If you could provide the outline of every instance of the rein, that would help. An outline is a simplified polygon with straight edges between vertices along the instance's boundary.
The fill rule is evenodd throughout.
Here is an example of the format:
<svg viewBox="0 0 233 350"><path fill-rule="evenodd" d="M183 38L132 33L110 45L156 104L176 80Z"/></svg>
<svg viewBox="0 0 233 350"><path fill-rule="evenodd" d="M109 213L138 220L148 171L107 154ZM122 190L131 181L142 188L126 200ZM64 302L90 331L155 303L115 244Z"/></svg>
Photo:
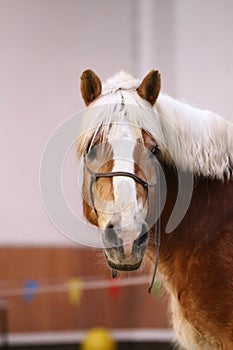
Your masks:
<svg viewBox="0 0 233 350"><path fill-rule="evenodd" d="M136 175L132 173L123 171L109 172L105 172L99 173L92 171L86 164L86 160L84 156L84 165L89 174L91 178L90 183L90 197L92 206L95 213L98 218L98 213L94 201L93 188L93 184L100 178L112 178L116 176L120 176L132 178L136 182L142 185L145 190L146 190L148 195L148 190L149 186L154 186L154 184L151 185ZM154 238L154 242L156 250L156 255L154 269L151 282L148 289L148 293L151 293L156 275L158 265L159 257L160 240L161 232L160 211L160 183L159 172L156 168L157 176L158 174L157 180L156 203L156 214L157 220L155 226ZM112 276L114 279L117 275L117 271L112 269Z"/></svg>
<svg viewBox="0 0 233 350"><path fill-rule="evenodd" d="M156 169L157 175L157 182L156 201L156 216L157 220L155 225L154 238L154 242L156 250L156 255L155 260L154 269L151 282L149 287L148 289L148 293L151 293L156 275L157 270L158 266L159 256L159 252L161 236L161 220L160 216L161 212L161 207L160 188L160 174L158 169Z"/></svg>

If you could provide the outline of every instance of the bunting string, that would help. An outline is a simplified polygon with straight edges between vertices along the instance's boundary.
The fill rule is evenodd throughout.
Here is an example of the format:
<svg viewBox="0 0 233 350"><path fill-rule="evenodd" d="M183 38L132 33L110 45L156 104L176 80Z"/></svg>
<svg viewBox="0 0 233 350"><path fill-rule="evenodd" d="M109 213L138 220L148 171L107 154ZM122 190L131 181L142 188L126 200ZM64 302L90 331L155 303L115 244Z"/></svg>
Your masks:
<svg viewBox="0 0 233 350"><path fill-rule="evenodd" d="M0 299L6 299L10 297L23 296L28 295L27 299L30 299L30 295L34 294L35 295L41 294L52 293L69 292L71 296L73 291L73 298L80 298L75 294L74 290L92 290L108 288L116 288L140 285L147 284L151 276L140 276L136 277L112 280L113 279L91 280L86 280L79 278L72 278L65 283L45 285L41 285L36 281L27 281L23 287L9 288L0 288Z"/></svg>

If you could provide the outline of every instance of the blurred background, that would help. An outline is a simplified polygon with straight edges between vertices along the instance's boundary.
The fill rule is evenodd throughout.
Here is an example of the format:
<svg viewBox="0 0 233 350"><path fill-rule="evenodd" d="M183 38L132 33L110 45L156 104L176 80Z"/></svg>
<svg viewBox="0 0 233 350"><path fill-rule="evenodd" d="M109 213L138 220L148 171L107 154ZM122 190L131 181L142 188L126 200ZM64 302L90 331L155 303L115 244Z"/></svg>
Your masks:
<svg viewBox="0 0 233 350"><path fill-rule="evenodd" d="M162 77L162 90L174 97L185 100L197 107L209 109L233 121L233 47L232 43L233 23L233 0L1 0L0 1L0 115L1 119L0 138L0 301L0 343L2 347L36 349L40 346L61 349L76 349L88 330L98 327L110 330L120 349L171 349L170 343L173 333L169 326L167 299L157 284L152 296L147 294L148 277L143 271L138 275L112 283L101 252L79 246L65 237L52 225L42 205L39 186L39 171L41 155L48 139L56 127L67 118L84 107L79 90L79 77L86 68L92 68L103 81L121 69L125 70L138 78L143 78L153 67L160 70Z"/></svg>

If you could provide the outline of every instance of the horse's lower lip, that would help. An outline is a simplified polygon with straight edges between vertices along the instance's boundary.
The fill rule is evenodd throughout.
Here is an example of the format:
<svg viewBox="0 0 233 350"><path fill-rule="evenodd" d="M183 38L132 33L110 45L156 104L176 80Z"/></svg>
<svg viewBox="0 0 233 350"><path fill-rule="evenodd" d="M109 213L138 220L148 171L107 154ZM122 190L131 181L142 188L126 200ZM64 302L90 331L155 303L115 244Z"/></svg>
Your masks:
<svg viewBox="0 0 233 350"><path fill-rule="evenodd" d="M109 260L107 260L107 262L110 268L115 270L126 271L132 271L136 270L140 267L141 263L141 261L136 264L131 265L129 264L116 264Z"/></svg>

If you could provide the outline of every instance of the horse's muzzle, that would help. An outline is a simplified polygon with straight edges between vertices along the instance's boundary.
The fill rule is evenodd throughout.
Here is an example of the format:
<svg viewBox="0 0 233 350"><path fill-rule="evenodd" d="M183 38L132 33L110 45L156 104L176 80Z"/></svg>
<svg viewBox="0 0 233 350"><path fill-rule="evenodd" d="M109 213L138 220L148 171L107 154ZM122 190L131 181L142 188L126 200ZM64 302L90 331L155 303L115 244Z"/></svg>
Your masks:
<svg viewBox="0 0 233 350"><path fill-rule="evenodd" d="M143 225L141 233L139 237L131 243L124 245L122 239L118 238L117 234L115 232L113 227L109 228L107 232L105 232L105 237L104 241L105 249L105 256L108 264L111 269L123 271L130 271L137 270L140 266L142 262L143 257L146 250L149 238L149 234L146 230L146 225Z"/></svg>

